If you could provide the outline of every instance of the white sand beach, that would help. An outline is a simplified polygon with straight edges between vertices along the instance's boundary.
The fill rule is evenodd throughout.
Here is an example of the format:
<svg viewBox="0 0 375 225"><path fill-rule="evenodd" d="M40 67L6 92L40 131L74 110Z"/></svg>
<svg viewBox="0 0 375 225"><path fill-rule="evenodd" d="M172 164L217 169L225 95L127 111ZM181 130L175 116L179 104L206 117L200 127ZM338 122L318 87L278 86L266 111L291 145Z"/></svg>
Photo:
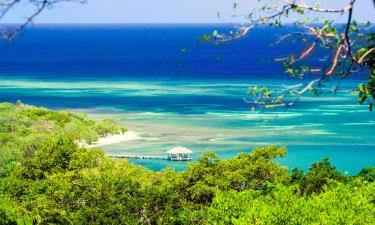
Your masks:
<svg viewBox="0 0 375 225"><path fill-rule="evenodd" d="M109 135L105 137L100 137L99 140L91 144L80 143L81 146L84 147L91 148L95 148L108 145L120 143L129 141L136 140L140 138L138 133L133 131L128 131L126 132L121 134Z"/></svg>

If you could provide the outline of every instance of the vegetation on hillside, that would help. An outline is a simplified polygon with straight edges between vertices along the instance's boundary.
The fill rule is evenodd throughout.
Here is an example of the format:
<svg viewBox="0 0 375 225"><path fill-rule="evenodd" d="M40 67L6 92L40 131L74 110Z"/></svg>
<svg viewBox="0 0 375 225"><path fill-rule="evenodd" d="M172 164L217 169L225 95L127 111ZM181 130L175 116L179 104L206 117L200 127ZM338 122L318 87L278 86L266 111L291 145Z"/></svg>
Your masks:
<svg viewBox="0 0 375 225"><path fill-rule="evenodd" d="M101 136L109 134L115 134L126 131L126 127L118 127L113 120L108 119L96 122L87 118L86 114L67 111L53 111L43 108L28 105L18 102L14 105L9 103L0 103L0 110L0 172L1 172L8 163L20 162L25 157L32 157L37 149L39 149L42 142L52 136L68 136L78 141L84 142L89 144L95 141Z"/></svg>
<svg viewBox="0 0 375 225"><path fill-rule="evenodd" d="M284 157L286 153L286 147L271 146L255 148L250 154L243 153L232 159L219 161L217 154L204 153L197 162L191 163L185 172L175 172L169 168L157 173L131 164L126 161L106 158L102 150L81 148L76 142L76 138L85 138L87 132L96 137L102 133L121 131L111 122L93 122L84 115L67 111L57 112L26 105L3 103L0 107L0 141L0 224L375 224L375 168L365 168L356 176L348 176L340 173L325 159L312 165L309 170L305 172L298 169L290 170L274 162L273 158Z"/></svg>

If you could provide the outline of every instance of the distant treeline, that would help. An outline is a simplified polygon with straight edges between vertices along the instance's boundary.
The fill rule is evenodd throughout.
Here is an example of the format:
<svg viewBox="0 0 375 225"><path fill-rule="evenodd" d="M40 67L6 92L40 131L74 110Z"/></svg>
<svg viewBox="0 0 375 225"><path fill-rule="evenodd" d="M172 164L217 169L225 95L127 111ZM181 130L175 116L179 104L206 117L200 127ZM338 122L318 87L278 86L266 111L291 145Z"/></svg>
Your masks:
<svg viewBox="0 0 375 225"><path fill-rule="evenodd" d="M184 172L176 172L170 169L156 172L131 164L126 161L106 158L102 150L82 148L77 144L77 140L90 143L96 140L99 136L126 131L125 127L117 127L113 120L92 121L84 114L67 111L57 112L23 104L19 102L15 105L7 103L0 104L0 224L241 224L375 224L375 167L364 168L357 176L349 176L338 172L328 159L312 164L308 171L296 169L291 170L276 163L272 159L285 156L286 147L271 146L255 148L251 154L241 154L231 160L219 160L217 154L205 153Z"/></svg>

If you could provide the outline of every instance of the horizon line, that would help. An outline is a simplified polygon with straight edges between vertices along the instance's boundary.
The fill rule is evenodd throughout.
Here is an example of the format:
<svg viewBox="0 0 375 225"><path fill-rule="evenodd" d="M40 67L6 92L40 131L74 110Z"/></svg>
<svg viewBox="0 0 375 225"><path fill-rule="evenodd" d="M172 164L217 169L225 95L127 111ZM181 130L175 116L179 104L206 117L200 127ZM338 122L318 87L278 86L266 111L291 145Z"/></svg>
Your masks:
<svg viewBox="0 0 375 225"><path fill-rule="evenodd" d="M78 22L68 23L60 22L54 23L39 22L35 23L32 23L27 26L49 25L237 25L241 24L242 25L246 25L246 23L242 23L240 22L236 23L230 22L131 22L121 23L117 22L111 23L98 23L88 22L76 23ZM0 26L17 25L21 25L24 23L1 23L0 21ZM283 24L285 25L289 25L297 26L299 25L292 22L287 22ZM344 22L338 22L334 24L340 25L347 24ZM268 26L270 25L264 24L259 24L259 26ZM310 23L313 24L324 24L322 23ZM362 22L364 23L357 23L360 24L364 24L367 22Z"/></svg>

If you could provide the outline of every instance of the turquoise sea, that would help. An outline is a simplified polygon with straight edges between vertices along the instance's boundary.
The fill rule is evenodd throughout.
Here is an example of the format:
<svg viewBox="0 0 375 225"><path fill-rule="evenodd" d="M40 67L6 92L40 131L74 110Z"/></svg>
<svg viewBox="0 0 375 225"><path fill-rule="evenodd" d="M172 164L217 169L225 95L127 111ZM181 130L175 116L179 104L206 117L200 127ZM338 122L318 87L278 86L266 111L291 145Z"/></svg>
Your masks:
<svg viewBox="0 0 375 225"><path fill-rule="evenodd" d="M215 30L215 25L182 27L177 25L149 26L66 26L36 26L28 30L12 43L0 43L3 53L0 57L0 101L14 102L19 99L26 103L57 109L68 109L88 112L92 118L113 118L139 134L139 139L103 147L106 152L113 153L148 155L163 155L170 148L180 145L193 149L195 160L202 152L213 151L223 159L233 157L241 152L250 152L253 147L267 145L286 145L288 152L287 157L275 161L289 167L308 168L311 163L326 157L330 158L340 171L356 174L363 166L375 166L375 114L368 111L368 107L358 105L356 97L351 92L364 76L352 80L334 81L326 87L327 93L319 96L307 95L298 100L296 104L287 110L282 108L252 112L250 106L243 100L250 85L266 86L274 90L284 89L297 84L306 84L308 80L291 79L283 75L282 67L272 61L273 57L298 47L292 46L283 46L270 50L269 43L286 30L275 32L265 28L257 30L251 38L242 41L220 45L199 42L199 34ZM171 167L181 171L186 167L186 163L157 160L129 160L134 163L156 170ZM339 86L337 94L330 92L331 86ZM252 41L264 36L262 42L257 44Z"/></svg>

